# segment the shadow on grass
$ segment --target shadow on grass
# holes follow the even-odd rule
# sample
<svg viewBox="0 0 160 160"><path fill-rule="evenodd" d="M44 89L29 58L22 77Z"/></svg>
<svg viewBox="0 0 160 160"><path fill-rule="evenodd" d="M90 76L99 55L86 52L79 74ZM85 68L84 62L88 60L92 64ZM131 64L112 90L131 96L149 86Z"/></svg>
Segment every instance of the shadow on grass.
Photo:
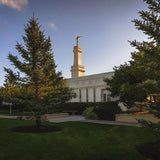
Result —
<svg viewBox="0 0 160 160"><path fill-rule="evenodd" d="M55 126L43 125L39 128L35 125L31 125L33 126L20 126L12 128L11 130L15 132L28 133L45 133L52 132L56 132L61 130L61 128Z"/></svg>
<svg viewBox="0 0 160 160"><path fill-rule="evenodd" d="M148 158L150 158L154 160L160 160L160 141L156 141L158 142L146 143L139 146L136 146L136 149L144 156Z"/></svg>

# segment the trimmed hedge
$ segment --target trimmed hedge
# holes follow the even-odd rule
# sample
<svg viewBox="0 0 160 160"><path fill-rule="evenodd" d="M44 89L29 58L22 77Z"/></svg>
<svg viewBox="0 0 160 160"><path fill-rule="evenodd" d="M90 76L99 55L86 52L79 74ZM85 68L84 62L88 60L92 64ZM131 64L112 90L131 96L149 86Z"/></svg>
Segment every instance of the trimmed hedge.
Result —
<svg viewBox="0 0 160 160"><path fill-rule="evenodd" d="M85 102L81 103L77 102L73 103L66 103L62 106L63 110L64 111L77 110L79 115L81 115L86 108L91 107L95 107L95 112L98 115L99 119L106 120L115 120L115 114L121 113L121 109L118 107L117 102L87 102L89 103ZM97 105L98 107L97 109L96 107Z"/></svg>
<svg viewBox="0 0 160 160"><path fill-rule="evenodd" d="M49 109L48 113L52 113L68 111L75 110L79 112L76 114L82 115L83 111L90 107L94 107L94 111L97 115L99 119L104 120L115 120L115 114L122 113L122 112L119 106L118 108L117 102L85 102L77 102L73 103L66 103L60 106L56 106L51 109ZM19 112L25 111L26 110L24 106L20 106L20 105L18 106L12 106L12 110L19 110ZM9 106L3 105L0 107L1 110L8 109L9 109ZM98 105L98 109L97 107Z"/></svg>
<svg viewBox="0 0 160 160"><path fill-rule="evenodd" d="M12 105L12 109L15 110L19 110L23 111L24 110L24 106L18 105ZM3 110L7 110L11 107L8 105L2 105L4 104L0 105L0 109Z"/></svg>
<svg viewBox="0 0 160 160"><path fill-rule="evenodd" d="M95 112L99 118L99 119L104 120L110 120L114 121L115 119L115 114L122 113L121 109L120 108L117 104L118 103L109 103L109 102L104 106L100 106L97 108L95 108Z"/></svg>

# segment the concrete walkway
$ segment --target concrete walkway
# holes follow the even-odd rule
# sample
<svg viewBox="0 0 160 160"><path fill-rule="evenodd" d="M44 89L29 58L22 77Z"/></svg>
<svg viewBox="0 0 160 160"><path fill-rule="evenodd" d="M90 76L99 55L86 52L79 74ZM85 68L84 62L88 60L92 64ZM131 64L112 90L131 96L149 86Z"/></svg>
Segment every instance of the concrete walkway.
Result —
<svg viewBox="0 0 160 160"><path fill-rule="evenodd" d="M0 118L4 118L15 119L18 117L16 116L12 116L0 115Z"/></svg>
<svg viewBox="0 0 160 160"><path fill-rule="evenodd" d="M140 124L136 123L119 122L115 121L101 120L88 120L86 119L82 116L68 116L70 117L56 118L47 120L50 122L57 123L63 122L76 121L86 122L90 123L105 124L114 125L129 126L141 126ZM19 116L10 116L0 115L0 118L6 118L15 119Z"/></svg>
<svg viewBox="0 0 160 160"><path fill-rule="evenodd" d="M86 119L82 116L71 116L62 118L49 119L50 122L58 123L61 122L74 121L78 121L91 123L104 124L115 125L130 126L140 126L140 124L136 123L119 122L114 121L102 120L88 120Z"/></svg>
<svg viewBox="0 0 160 160"><path fill-rule="evenodd" d="M85 120L82 122L88 122L93 123L104 124L115 125L128 126L142 126L138 123L134 123L122 122L113 121L103 120Z"/></svg>
<svg viewBox="0 0 160 160"><path fill-rule="evenodd" d="M49 119L49 122L59 123L60 122L75 121L83 121L86 119L82 116L71 116L67 117L59 118Z"/></svg>
<svg viewBox="0 0 160 160"><path fill-rule="evenodd" d="M23 117L21 118L25 120L26 119L27 119L28 116L10 116L4 115L0 115L0 118L4 118L13 119L17 119L19 117Z"/></svg>

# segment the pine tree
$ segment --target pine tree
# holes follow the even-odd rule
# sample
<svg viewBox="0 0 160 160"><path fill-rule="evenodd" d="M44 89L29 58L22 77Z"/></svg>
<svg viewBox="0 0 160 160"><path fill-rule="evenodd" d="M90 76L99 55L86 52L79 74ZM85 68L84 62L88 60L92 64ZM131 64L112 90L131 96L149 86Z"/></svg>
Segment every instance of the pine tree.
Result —
<svg viewBox="0 0 160 160"><path fill-rule="evenodd" d="M17 97L17 93L15 91L16 86L17 86L16 82L17 82L18 75L13 73L13 71L4 67L4 70L7 72L5 76L5 81L4 86L6 86L1 88L2 96L4 99L3 99L6 103L7 101L10 106L10 115L12 112L12 105L15 101L15 97Z"/></svg>
<svg viewBox="0 0 160 160"><path fill-rule="evenodd" d="M135 41L131 42L131 45L137 48L139 52L132 53L132 57L136 62L136 64L144 69L144 73L148 80L140 84L142 88L148 91L148 99L143 103L139 103L152 113L154 114L154 116L160 119L160 1L158 0L144 0L144 2L146 2L148 6L148 11L141 11L139 12L141 19L137 19L133 20L137 29L142 31L147 35L150 40L151 41L147 42L143 41L142 43ZM139 120L140 123L147 127L151 128L156 134L156 135L160 136L160 122L155 124L149 121L141 120Z"/></svg>
<svg viewBox="0 0 160 160"><path fill-rule="evenodd" d="M24 29L25 31L25 36L22 36L25 45L23 45L17 42L16 48L20 56L21 57L15 56L10 53L8 57L10 61L20 73L17 81L21 86L26 88L27 99L29 99L30 105L34 114L36 118L37 127L41 127L41 116L47 111L49 107L53 106L53 103L59 103L63 100L65 96L65 101L70 98L70 91L65 85L65 81L62 76L60 72L56 72L56 67L53 55L50 37L46 38L43 31L40 30L40 26L37 19L33 16L28 22Z"/></svg>
<svg viewBox="0 0 160 160"><path fill-rule="evenodd" d="M115 68L115 74L112 79L106 79L107 84L108 83L110 92L114 96L120 96L120 100L131 106L131 104L138 104L141 106L143 106L152 113L158 118L160 118L160 60L160 0L144 0L148 6L148 11L139 11L140 19L134 19L133 21L135 25L136 29L141 31L148 36L149 40L147 41L139 42L135 41L131 41L130 44L138 50L132 53L131 53L133 59L126 64ZM160 122L156 124L142 120L139 121L144 124L144 125L153 129L156 133L160 135Z"/></svg>

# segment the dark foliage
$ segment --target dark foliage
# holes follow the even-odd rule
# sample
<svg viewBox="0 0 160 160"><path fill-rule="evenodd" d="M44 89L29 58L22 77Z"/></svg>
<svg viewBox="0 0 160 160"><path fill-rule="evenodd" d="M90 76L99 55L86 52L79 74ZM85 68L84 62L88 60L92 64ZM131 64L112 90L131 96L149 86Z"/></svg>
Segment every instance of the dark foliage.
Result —
<svg viewBox="0 0 160 160"><path fill-rule="evenodd" d="M121 111L117 104L117 102L90 102L86 103L86 102L81 103L75 102L77 103L68 103L64 104L62 108L64 110L62 111L67 111L74 110L78 111L78 114L82 114L85 109L89 107L95 107L95 108L95 111L99 118L105 120L114 120L115 118L115 114L121 113ZM98 108L96 108L97 107L98 105Z"/></svg>
<svg viewBox="0 0 160 160"><path fill-rule="evenodd" d="M120 107L117 106L117 103L109 103L107 104L103 106L103 105L98 107L98 108L95 109L95 112L99 118L99 119L104 120L113 120L114 122L115 118L115 114L121 113L121 111Z"/></svg>
<svg viewBox="0 0 160 160"><path fill-rule="evenodd" d="M160 57L160 20L160 0L144 0L148 7L147 11L143 11L138 12L140 17L139 19L135 19L132 21L135 25L136 29L141 31L151 40L147 41L139 42L135 40L130 41L131 46L136 48L136 51L131 53L131 60L126 63L114 68L115 73L112 79L106 79L105 81L107 84L112 96L119 96L121 102L125 103L128 107L132 107L132 106L136 101L141 102L147 101L149 96L152 94L160 94L160 81L159 83L160 77L160 67L159 63Z"/></svg>

